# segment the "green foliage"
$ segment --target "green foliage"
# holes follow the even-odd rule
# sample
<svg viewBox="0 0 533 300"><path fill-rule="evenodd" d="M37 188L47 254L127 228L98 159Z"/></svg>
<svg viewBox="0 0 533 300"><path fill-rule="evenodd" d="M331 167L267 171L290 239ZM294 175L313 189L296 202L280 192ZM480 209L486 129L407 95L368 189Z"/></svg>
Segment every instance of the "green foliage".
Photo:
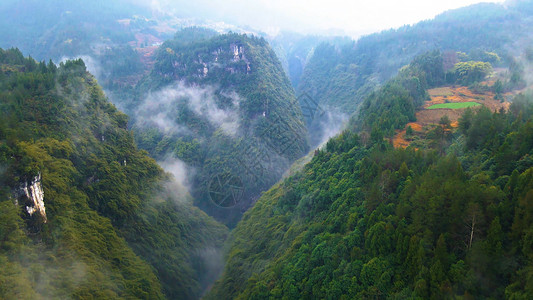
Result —
<svg viewBox="0 0 533 300"><path fill-rule="evenodd" d="M176 32L173 40L167 41L167 46L173 49L185 46L189 44L208 40L218 35L218 33L211 29L200 27L188 27Z"/></svg>
<svg viewBox="0 0 533 300"><path fill-rule="evenodd" d="M425 101L429 97L426 91L429 83L434 84L442 82L444 78L444 73L442 70L442 58L440 52L436 51L432 51L418 57L408 66L402 69L396 77L377 91L369 95L362 104L360 109L360 113L356 118L352 118L351 123L352 128L373 132L379 131L387 137L392 137L395 133L395 129L403 129L408 122L415 121L415 109Z"/></svg>
<svg viewBox="0 0 533 300"><path fill-rule="evenodd" d="M354 111L358 103L357 99L362 94L367 93L373 89L374 82L367 82L367 78L364 76L368 71L365 69L366 65L362 66L354 62L350 64L345 62L346 58L343 50L350 45L338 46L331 45L327 43L323 43L316 47L311 58L306 65L297 88L297 94L301 95L305 93L309 94L314 100L322 106L331 106L336 107L345 112L350 113Z"/></svg>
<svg viewBox="0 0 533 300"><path fill-rule="evenodd" d="M510 77L504 88L504 90L509 91L509 90L518 89L524 88L526 86L526 82L524 78L525 73L524 70L524 66L513 58L511 57L508 58L509 62Z"/></svg>
<svg viewBox="0 0 533 300"><path fill-rule="evenodd" d="M226 229L192 206L186 196L178 197L165 191L165 183L169 178L146 153L136 148L131 133L126 129L127 117L106 100L95 79L88 73L82 60L68 61L59 65L39 63L30 58L23 58L19 50L0 50L0 183L0 299L77 298L114 298L160 299L166 298L196 299L211 279L203 276L211 266L206 264L205 249L216 252L225 238ZM47 221L29 216L23 204L14 199L23 184L32 182L39 173L42 178Z"/></svg>
<svg viewBox="0 0 533 300"><path fill-rule="evenodd" d="M531 238L533 182L532 138L533 96L521 95L516 98L508 112L494 113L484 107L476 111L466 110L460 121L460 128L451 141L450 119L444 117L434 130L436 139L447 139L440 146L440 152L408 149L393 149L366 142L363 135L347 132L329 141L325 148L316 152L311 162L300 171L269 190L243 218L232 233L225 272L208 295L208 299L230 298L243 299L265 298L282 299L293 297L310 299L413 298L429 299L452 298L528 298L531 294ZM407 93L393 81L371 98L385 103L387 98L404 99ZM376 122L371 133L377 143L381 137L380 130L388 127ZM369 118L378 120L391 113L385 106Z"/></svg>
<svg viewBox="0 0 533 300"><path fill-rule="evenodd" d="M501 80L498 79L494 84L492 87L492 90L495 94L494 98L497 99L503 99L502 94L504 90L504 86Z"/></svg>
<svg viewBox="0 0 533 300"><path fill-rule="evenodd" d="M140 82L137 99L130 103L130 111L134 112L147 95L169 90L178 94L182 89L190 92L184 96L166 97L164 101L172 101L169 110L155 113L166 114L172 126L184 130L167 130L151 124L143 124L143 118L134 119L133 124L139 146L148 151L154 157L161 160L170 155L175 156L196 170L191 181L196 184L193 190L195 204L214 217L231 227L237 223L243 213L262 192L278 181L290 163L304 155L307 150L307 135L302 115L291 85L272 49L263 38L232 33L220 35L208 30L199 28L187 28L177 33L174 39L164 43L158 52L153 71ZM243 186L243 201L230 208L217 206L209 196L209 184L222 173L232 173ZM228 132L220 122L220 113L227 113L235 124L234 132ZM194 108L203 105L207 106L201 109Z"/></svg>
<svg viewBox="0 0 533 300"><path fill-rule="evenodd" d="M531 24L530 13L516 2L505 7L499 4L484 3L449 11L437 16L432 20L420 22L414 25L409 25L364 36L353 42L347 42L336 45L330 42L316 47L313 55L306 64L297 89L297 96L306 93L312 96L319 105L338 108L344 112L353 113L369 94L395 76L402 67L413 61L419 54L436 49L454 53L455 60L451 62L450 68L458 61L465 62L472 60L489 63L495 66L502 65L511 66L507 56L508 49L514 48L515 42L528 35L527 24ZM430 86L443 82L442 71L449 71L439 68L424 68ZM432 82L431 78L438 78L439 82ZM523 6L530 7L530 3L525 2Z"/></svg>
<svg viewBox="0 0 533 300"><path fill-rule="evenodd" d="M460 62L456 63L452 69L446 74L446 79L448 83L458 83L464 85L469 85L478 82L482 81L492 70L491 64L487 62L473 61L466 62Z"/></svg>
<svg viewBox="0 0 533 300"><path fill-rule="evenodd" d="M408 126L406 130L405 136L406 135L407 137L411 137L412 136L414 132L411 126Z"/></svg>
<svg viewBox="0 0 533 300"><path fill-rule="evenodd" d="M136 14L140 15L145 12L142 8L122 0L108 2L100 0L88 2L76 1L51 0L45 2L31 0L23 2L15 1L4 1L0 7L0 41L0 47L10 47L17 46L25 53L29 53L39 59L51 58L57 61L63 57L68 57L91 54L91 48L106 44L110 46L114 43L120 43L124 44L135 39L131 31L124 28L117 20L131 17ZM32 22L26 22L31 18Z"/></svg>
<svg viewBox="0 0 533 300"><path fill-rule="evenodd" d="M273 40L269 41L281 62L294 88L298 88L300 80L307 65L318 45L327 41L329 43L336 45L342 45L350 42L352 40L348 37L332 36L325 36L309 35L293 32L282 31L275 36Z"/></svg>
<svg viewBox="0 0 533 300"><path fill-rule="evenodd" d="M501 63L502 61L500 57L497 53L488 51L485 51L479 48L474 48L469 51L469 54L462 52L458 52L456 53L458 61L461 62L477 61L482 62L490 63L492 65L496 65Z"/></svg>
<svg viewBox="0 0 533 300"><path fill-rule="evenodd" d="M498 64L502 61L500 57L497 53L484 51L478 49L477 51L472 51L470 55L473 60L477 60L489 63L492 65Z"/></svg>

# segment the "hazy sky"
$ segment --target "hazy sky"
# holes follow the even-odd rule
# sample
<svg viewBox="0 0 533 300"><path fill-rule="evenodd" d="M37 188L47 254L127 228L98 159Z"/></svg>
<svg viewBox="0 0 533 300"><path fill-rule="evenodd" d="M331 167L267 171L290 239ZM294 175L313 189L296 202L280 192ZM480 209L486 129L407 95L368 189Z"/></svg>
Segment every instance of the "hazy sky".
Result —
<svg viewBox="0 0 533 300"><path fill-rule="evenodd" d="M333 29L342 29L347 33L355 35L399 27L405 24L412 24L422 20L431 19L436 15L447 10L482 2L503 2L503 0L490 0L486 1L472 0L343 0L226 0L222 1L204 0L151 0L154 5L167 9L171 7L176 13L189 16L204 17L217 21L224 21L231 24L246 25L272 33L279 29L289 29L308 32L325 31Z"/></svg>

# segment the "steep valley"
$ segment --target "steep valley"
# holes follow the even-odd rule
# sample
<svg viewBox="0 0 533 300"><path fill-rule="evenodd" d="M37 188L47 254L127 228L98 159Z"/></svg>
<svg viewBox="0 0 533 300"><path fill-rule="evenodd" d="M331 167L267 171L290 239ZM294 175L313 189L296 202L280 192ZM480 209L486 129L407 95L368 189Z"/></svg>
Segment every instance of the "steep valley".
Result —
<svg viewBox="0 0 533 300"><path fill-rule="evenodd" d="M423 22L353 38L325 32L314 34L233 24L187 15L195 5L207 11L218 5L210 2L151 1L6 0L0 4L0 88L0 299L533 299L533 75L533 1L523 0L477 4L447 11ZM220 14L253 14L229 1ZM302 15L314 6L307 3Z"/></svg>

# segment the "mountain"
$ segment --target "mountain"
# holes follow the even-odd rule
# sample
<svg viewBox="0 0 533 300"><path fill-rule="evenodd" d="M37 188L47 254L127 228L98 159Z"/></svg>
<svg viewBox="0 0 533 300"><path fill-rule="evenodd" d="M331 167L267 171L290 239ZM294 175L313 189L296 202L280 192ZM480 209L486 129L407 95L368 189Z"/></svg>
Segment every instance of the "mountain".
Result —
<svg viewBox="0 0 533 300"><path fill-rule="evenodd" d="M89 69L98 80L112 102L120 107L124 98L133 97L134 87L144 75L150 72L154 62L154 55L157 49L164 41L172 38L175 32L181 28L194 25L201 25L220 31L232 30L238 32L244 31L232 25L196 19L187 19L170 12L163 11L157 6L158 2L127 0L104 1L56 0L45 1L27 0L15 1L8 0L0 2L0 46L6 49L14 47L40 61L51 59L56 63L70 59L82 58Z"/></svg>
<svg viewBox="0 0 533 300"><path fill-rule="evenodd" d="M135 14L139 15L143 10L140 6L128 5L126 1L104 1L98 0L89 2L56 0L46 1L26 0L16 1L6 0L0 6L0 13L3 17L1 21L2 28L0 35L2 41L0 45L4 48L18 46L24 53L28 53L40 60L45 59L58 59L78 55L88 55L99 46L101 51L116 42L126 43L135 38L131 31L126 30L125 26L116 21L128 18Z"/></svg>
<svg viewBox="0 0 533 300"><path fill-rule="evenodd" d="M462 52L468 55L474 60L482 60L483 53L495 53L500 57L502 66L512 65L512 59L531 44L531 36L529 29L532 25L531 11L532 1L518 1L503 4L493 3L483 3L449 11L437 16L433 19L362 37L355 41L335 44L326 42L317 46L306 64L296 89L296 95L301 98L311 98L314 106L318 106L322 110L351 115L356 112L363 100L378 87L396 75L401 68L406 65L416 56L438 48L444 55L444 59L453 61L457 52ZM306 118L312 136L320 135L331 126L331 117L325 115L321 117ZM340 118L341 122L347 118Z"/></svg>
<svg viewBox="0 0 533 300"><path fill-rule="evenodd" d="M227 234L227 229L193 206L192 201L185 188L176 184L174 179L163 171L147 153L136 148L131 132L127 130L128 117L108 102L93 76L88 73L82 60L68 61L57 66L52 63L37 62L31 58L24 58L19 50L0 50L0 183L0 260L3 266L0 270L0 298L7 299L96 298L197 299L210 282L215 279L219 268L218 254Z"/></svg>
<svg viewBox="0 0 533 300"><path fill-rule="evenodd" d="M533 1L509 1L503 4L484 3L444 13L431 20L362 37L355 41L339 37L306 36L286 32L268 40L220 22L203 27L189 27L207 22L182 18L154 7L160 2L127 1L5 0L0 5L0 48L21 47L0 51L0 299L126 298L131 299L250 299L291 298L364 299L368 298L435 299L533 298L533 174L533 94L527 91L533 66L532 27Z"/></svg>
<svg viewBox="0 0 533 300"><path fill-rule="evenodd" d="M177 33L174 39L165 42L157 53L153 70L137 86L137 95L125 108L132 118L138 144L155 158L163 161L169 157L177 158L188 166L191 190L197 206L227 225L234 226L244 211L252 205L261 193L280 179L292 162L305 154L308 149L302 114L291 85L274 52L263 38L232 33L220 35L210 30L199 28L187 28Z"/></svg>
<svg viewBox="0 0 533 300"><path fill-rule="evenodd" d="M341 45L352 41L347 37L327 36L309 35L305 35L293 32L283 31L278 34L269 40L269 42L280 60L284 69L288 76L294 88L298 87L302 75L307 63L312 56L316 47L322 43L328 43L337 45Z"/></svg>
<svg viewBox="0 0 533 300"><path fill-rule="evenodd" d="M0 6L0 15L7 16L0 21L6 30L0 30L0 47L16 47L40 60L52 58L54 62L81 57L102 86L110 100L132 117L132 125L137 126L137 107L151 95L170 91L170 84L187 86L186 91L203 97L223 99L196 106L198 110L208 109L211 115L202 112L207 119L200 120L176 107L172 111L182 114L179 127L185 129L199 126L203 128L173 136L167 146L160 144L161 137L154 137L153 127L136 138L151 155L164 163L163 167L171 170L176 157L185 162L190 172L179 171L178 178L192 178L186 185L191 188L197 205L229 225L234 224L260 193L278 180L292 161L306 153L307 143L298 107L292 104L295 100L294 91L267 42L261 39L229 34L223 42L216 32L231 29L241 32L237 27L195 19L182 19L173 14L153 9L155 5L133 1L87 2L58 0L46 1L4 1ZM193 79L197 72L194 65L199 60L189 55L212 43L231 56L219 58L233 63L233 46L237 45L247 51L241 62L220 72L207 74L205 80ZM215 162L220 150L208 148L218 143L214 140L208 141L219 126L232 132L237 123L238 129L247 128L248 132L241 131L228 142L250 156L247 162L231 160L224 162L222 169L215 165L205 168L207 158ZM213 206L206 188L212 180L216 180L219 172L238 182L237 186L244 189L244 196L237 196L239 204L232 208ZM177 57L176 61L194 66L168 78L172 56L166 52L167 48L177 53L185 50L187 57ZM173 38L175 31L190 24L202 24L214 29L203 30L203 36L200 28L179 33ZM240 78L236 68L243 68L242 62L251 62L247 78ZM282 129L271 125L275 118L285 119L286 123ZM280 149L281 142L278 138L293 141L296 146L288 145L288 149ZM223 161L227 155L235 158L236 149L223 149L229 153L220 156ZM257 177L258 172L265 172L260 181L240 176ZM227 171L230 165L242 165L235 170ZM262 134L259 147L253 139ZM256 86L263 86L262 91L255 91ZM259 115L264 113L266 118L260 121ZM208 70L217 71L216 67L208 66ZM228 173L238 173L237 178ZM205 38L204 44L196 43ZM256 159L256 151L262 158ZM219 140L227 138L223 134ZM158 151L153 150L159 144Z"/></svg>
<svg viewBox="0 0 533 300"><path fill-rule="evenodd" d="M445 52L449 51L471 53L475 55L484 51L494 52L503 58L518 55L511 49L524 49L530 42L531 37L528 30L531 20L531 9L524 9L531 4L511 5L483 3L446 12L432 19L415 24L362 37L356 41L336 46L326 43L317 48L308 63L298 87L298 93L307 92L313 95L321 104L340 107L345 111L352 112L356 110L358 104L373 90L373 86L384 83L397 73L402 66L407 65L416 55L435 49Z"/></svg>
<svg viewBox="0 0 533 300"><path fill-rule="evenodd" d="M430 99L427 88L443 86L446 77L442 55L438 52L430 52L416 58L393 79L367 97L351 131L346 131L329 141L322 150L317 150L309 164L265 193L230 234L225 271L208 295L207 299L323 298L340 299L385 298L497 298L524 299L532 297L531 280L532 249L529 241L533 231L530 205L533 188L533 143L533 95L521 94L515 97L507 110L491 111L488 99L478 100L481 108L465 109L455 128L444 117L420 138L428 141L423 148L393 148L386 136L396 134L395 128L403 128Z"/></svg>

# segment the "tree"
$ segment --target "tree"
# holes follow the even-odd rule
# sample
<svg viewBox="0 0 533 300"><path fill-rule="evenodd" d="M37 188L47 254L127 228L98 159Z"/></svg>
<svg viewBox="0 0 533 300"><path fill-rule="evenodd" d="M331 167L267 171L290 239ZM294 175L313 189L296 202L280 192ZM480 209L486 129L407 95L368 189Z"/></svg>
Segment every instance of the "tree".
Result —
<svg viewBox="0 0 533 300"><path fill-rule="evenodd" d="M447 75L448 80L454 83L459 83L465 85L469 85L481 81L492 71L492 67L490 63L486 62L474 61L470 61L466 62L462 62L456 63L453 69L449 71L449 75Z"/></svg>
<svg viewBox="0 0 533 300"><path fill-rule="evenodd" d="M501 94L503 93L504 89L502 81L499 78L494 84L492 87L492 89L495 94L494 98L497 99L503 99Z"/></svg>
<svg viewBox="0 0 533 300"><path fill-rule="evenodd" d="M437 259L441 264L444 268L446 270L448 269L449 259L448 255L449 256L448 252L445 238L443 234L440 234L435 247L434 254L435 259Z"/></svg>
<svg viewBox="0 0 533 300"><path fill-rule="evenodd" d="M407 138L411 138L413 134L413 130L411 126L410 125L406 128L406 132L405 135Z"/></svg>
<svg viewBox="0 0 533 300"><path fill-rule="evenodd" d="M439 122L439 124L445 128L446 129L450 129L451 127L451 122L448 116L447 115L443 115L445 116L442 116Z"/></svg>
<svg viewBox="0 0 533 300"><path fill-rule="evenodd" d="M401 165L398 171L398 175L399 174L401 178L406 179L409 174L409 169L407 165L404 160Z"/></svg>
<svg viewBox="0 0 533 300"><path fill-rule="evenodd" d="M476 227L478 223L482 212L478 204L474 203L469 205L464 220L465 225L467 229L467 235L465 238L465 243L467 250L471 249L473 241L474 241L478 228Z"/></svg>
<svg viewBox="0 0 533 300"><path fill-rule="evenodd" d="M459 125L459 129L462 134L466 134L467 132L470 128L472 124L474 114L471 108L467 108L458 121Z"/></svg>

